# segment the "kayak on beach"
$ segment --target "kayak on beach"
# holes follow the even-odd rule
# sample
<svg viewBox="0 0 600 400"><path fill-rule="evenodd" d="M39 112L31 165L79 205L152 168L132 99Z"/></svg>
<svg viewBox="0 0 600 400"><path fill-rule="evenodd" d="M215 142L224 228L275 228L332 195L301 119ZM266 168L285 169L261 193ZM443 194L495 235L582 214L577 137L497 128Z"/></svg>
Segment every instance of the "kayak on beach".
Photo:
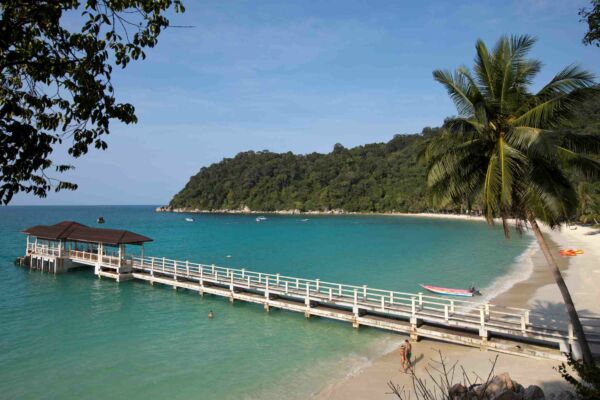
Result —
<svg viewBox="0 0 600 400"><path fill-rule="evenodd" d="M430 285L418 284L423 288L431 292L438 294L456 296L468 297L472 297L476 295L481 295L481 293L473 287L466 289L462 289L448 288Z"/></svg>
<svg viewBox="0 0 600 400"><path fill-rule="evenodd" d="M574 256L579 255L584 253L583 250L579 249L563 249L559 251L560 255L565 256Z"/></svg>

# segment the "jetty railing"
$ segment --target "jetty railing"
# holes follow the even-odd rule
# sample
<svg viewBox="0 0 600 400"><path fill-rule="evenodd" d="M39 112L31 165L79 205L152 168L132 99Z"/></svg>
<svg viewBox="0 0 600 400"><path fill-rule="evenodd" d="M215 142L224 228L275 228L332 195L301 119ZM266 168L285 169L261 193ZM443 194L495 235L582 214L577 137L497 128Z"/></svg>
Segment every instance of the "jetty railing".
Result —
<svg viewBox="0 0 600 400"><path fill-rule="evenodd" d="M46 256L59 257L61 253L61 249L57 247L52 247L44 244L40 244L30 243L27 247L27 252L32 253L38 255Z"/></svg>
<svg viewBox="0 0 600 400"><path fill-rule="evenodd" d="M365 312L373 315L408 320L415 326L421 321L440 326L478 331L482 338L490 333L515 337L528 338L562 344L576 342L572 327L567 321L554 319L544 314L524 308L503 306L474 300L443 297L427 294L378 289L365 285L360 286L270 273L257 272L241 268L231 268L151 256L143 257L137 256L119 257L111 253L102 253L100 261L97 252L71 249L66 250L41 244L30 243L27 247L28 254L53 257L67 257L76 262L113 268L126 266L128 271L143 272L146 276L138 274L141 279L167 277L172 281L189 281L194 283L196 291L204 285L216 285L226 290L233 298L236 292L243 291L253 292L264 297L262 301L269 303L272 296L290 297L305 304L307 309L311 309L313 303L349 309L357 319ZM587 338L592 343L600 344L600 330L597 324L583 324Z"/></svg>
<svg viewBox="0 0 600 400"><path fill-rule="evenodd" d="M572 343L577 340L569 323L564 329L558 328L559 324L553 320L545 321L542 315L525 308L502 306L485 302L448 298L420 293L412 293L372 288L366 285L360 286L323 281L319 279L309 279L212 265L155 257L141 257L133 256L133 269L140 269L151 274L166 274L178 278L202 282L216 283L229 288L232 292L236 289L258 290L267 297L271 294L302 298L309 302L311 298L316 301L351 307L355 311L362 309L372 312L402 317L417 318L459 327L479 328L487 331L542 339L557 342L567 342ZM591 341L600 343L600 335L596 332L589 332Z"/></svg>

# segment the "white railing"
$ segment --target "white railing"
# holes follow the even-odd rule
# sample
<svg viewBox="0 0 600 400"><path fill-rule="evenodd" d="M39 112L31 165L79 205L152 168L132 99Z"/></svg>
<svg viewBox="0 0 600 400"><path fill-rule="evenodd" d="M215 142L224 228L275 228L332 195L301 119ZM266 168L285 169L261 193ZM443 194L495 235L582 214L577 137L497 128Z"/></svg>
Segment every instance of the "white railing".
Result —
<svg viewBox="0 0 600 400"><path fill-rule="evenodd" d="M164 258L131 256L122 260L122 265L128 265L152 273L165 274L193 280L213 282L227 286L233 291L234 287L258 290L265 294L277 294L324 302L329 302L358 309L363 309L392 315L416 318L471 328L479 328L492 332L507 333L550 340L556 342L565 340L571 342L576 341L571 326L565 321L558 321L524 308L502 306L485 302L449 298L425 294L385 290L370 287L366 285L360 286L287 276L278 274L272 274ZM75 260L97 261L98 253L68 249L68 256ZM58 255L58 249L46 246L30 244L27 251L38 254ZM591 325L584 327L589 340L595 343L600 343L600 333L597 327ZM118 266L120 257L109 254L102 254L102 265Z"/></svg>
<svg viewBox="0 0 600 400"><path fill-rule="evenodd" d="M28 254L32 254L44 256L62 257L68 257L74 260L94 262L98 261L98 253L94 252L70 249L61 249L57 247L50 247L46 245L31 243L27 247ZM119 264L119 257L111 253L104 253L101 261L103 265L118 266ZM132 261L131 258L124 258L121 265L131 265Z"/></svg>
<svg viewBox="0 0 600 400"><path fill-rule="evenodd" d="M307 279L217 266L155 257L139 257L133 256L133 269L142 269L152 274L161 273L200 281L211 281L234 288L258 289L267 295L270 293L293 296L357 308L395 315L415 317L421 319L474 328L482 328L487 331L514 334L545 339L555 342L564 341L572 342L576 340L570 326L559 330L556 323L538 324L538 315L525 308L509 307L477 301L447 298L420 293L413 293L385 290L363 286L350 285L324 281ZM597 336L597 340L600 344L600 335L590 331L591 336Z"/></svg>
<svg viewBox="0 0 600 400"><path fill-rule="evenodd" d="M27 247L27 253L32 254L46 256L51 256L56 257L60 256L61 252L60 248L56 247L51 247L46 245L31 243Z"/></svg>

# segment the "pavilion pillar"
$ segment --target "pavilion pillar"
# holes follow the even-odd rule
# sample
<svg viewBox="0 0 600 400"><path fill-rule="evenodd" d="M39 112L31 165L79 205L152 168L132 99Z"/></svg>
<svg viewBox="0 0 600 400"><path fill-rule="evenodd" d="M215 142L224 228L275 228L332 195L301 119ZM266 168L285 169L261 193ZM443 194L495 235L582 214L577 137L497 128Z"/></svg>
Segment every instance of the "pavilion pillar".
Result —
<svg viewBox="0 0 600 400"><path fill-rule="evenodd" d="M120 270L121 264L122 266L123 250L123 246L121 243L118 248L118 266Z"/></svg>
<svg viewBox="0 0 600 400"><path fill-rule="evenodd" d="M27 235L26 240L26 250L25 255L26 257L29 251L30 241L30 235Z"/></svg>
<svg viewBox="0 0 600 400"><path fill-rule="evenodd" d="M103 260L103 247L102 243L98 243L97 250L97 258L95 266L95 274L100 277L99 273L101 269L101 267Z"/></svg>

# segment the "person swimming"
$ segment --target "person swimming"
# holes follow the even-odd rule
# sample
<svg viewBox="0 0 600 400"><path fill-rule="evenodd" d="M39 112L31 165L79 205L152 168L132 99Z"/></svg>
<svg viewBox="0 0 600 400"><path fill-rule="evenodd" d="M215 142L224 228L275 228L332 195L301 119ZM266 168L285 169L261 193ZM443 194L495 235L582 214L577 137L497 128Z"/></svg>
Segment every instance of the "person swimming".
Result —
<svg viewBox="0 0 600 400"><path fill-rule="evenodd" d="M214 314L212 310L210 310L208 314L208 318L212 319L214 316Z"/></svg>

